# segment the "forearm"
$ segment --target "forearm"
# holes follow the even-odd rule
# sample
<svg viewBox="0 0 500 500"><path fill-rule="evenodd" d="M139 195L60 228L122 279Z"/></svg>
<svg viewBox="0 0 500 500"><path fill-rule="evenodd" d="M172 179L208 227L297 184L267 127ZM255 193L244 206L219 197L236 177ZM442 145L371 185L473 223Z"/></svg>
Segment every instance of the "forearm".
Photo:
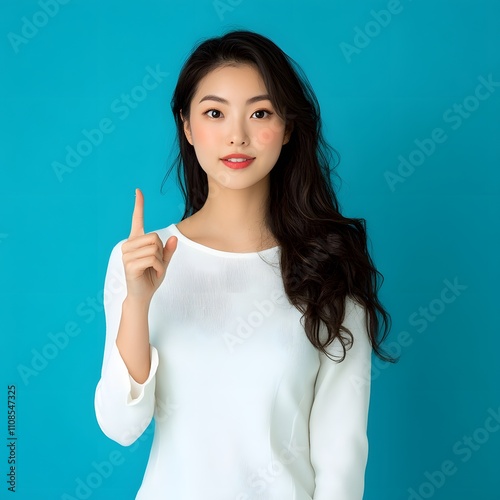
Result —
<svg viewBox="0 0 500 500"><path fill-rule="evenodd" d="M120 322L116 340L117 347L131 377L137 382L141 384L145 382L149 374L151 365L149 335L148 314L150 302L142 302L131 298L127 296L122 303L122 309Z"/></svg>

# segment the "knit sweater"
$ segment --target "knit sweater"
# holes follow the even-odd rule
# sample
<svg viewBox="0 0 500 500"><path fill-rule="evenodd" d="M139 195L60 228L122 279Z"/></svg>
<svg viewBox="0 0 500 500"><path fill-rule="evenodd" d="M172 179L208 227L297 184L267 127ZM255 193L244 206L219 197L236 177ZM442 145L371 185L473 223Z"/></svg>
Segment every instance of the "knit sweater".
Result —
<svg viewBox="0 0 500 500"><path fill-rule="evenodd" d="M148 462L135 500L362 500L368 453L367 425L370 396L371 347L366 328L366 309L348 296L343 324L355 336L353 345L342 362L333 361L314 347L306 335L299 310L290 304L284 290L279 264L280 246L257 252L240 253L217 250L189 239L172 224L156 232L164 244L172 234L178 238L177 247L168 266L165 278L152 298L148 314L151 362L149 375L145 383L138 383L131 377L116 345L116 340L126 288L120 241L112 248L104 282L104 298L106 333L101 374L95 393L95 411L98 424L106 436L124 446L133 444L155 417L154 434ZM326 350L336 359L344 353L337 338ZM326 334L326 325L321 324L322 339Z"/></svg>

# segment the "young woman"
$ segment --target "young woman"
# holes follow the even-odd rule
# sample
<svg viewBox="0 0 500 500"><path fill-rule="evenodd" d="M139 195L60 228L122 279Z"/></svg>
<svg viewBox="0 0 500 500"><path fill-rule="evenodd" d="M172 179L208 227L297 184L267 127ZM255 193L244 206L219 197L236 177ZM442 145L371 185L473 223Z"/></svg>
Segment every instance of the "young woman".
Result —
<svg viewBox="0 0 500 500"><path fill-rule="evenodd" d="M181 222L144 234L144 195L137 188L130 235L112 248L105 280L106 338L102 371L94 394L97 423L108 437L127 447L136 441L155 416L155 430L148 464L136 499L215 500L362 500L368 452L367 424L370 395L372 349L382 360L394 362L380 350L391 318L377 299L377 272L368 253L365 220L342 217L330 178L333 172L330 148L322 136L319 106L306 77L295 62L266 37L240 29L199 43L183 66L171 101L180 149L175 163L187 205Z"/></svg>

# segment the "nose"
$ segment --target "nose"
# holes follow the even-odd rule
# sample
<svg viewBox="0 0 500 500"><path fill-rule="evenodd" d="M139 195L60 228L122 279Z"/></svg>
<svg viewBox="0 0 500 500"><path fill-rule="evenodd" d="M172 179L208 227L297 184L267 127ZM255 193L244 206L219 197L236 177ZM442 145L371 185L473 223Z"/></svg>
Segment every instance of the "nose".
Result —
<svg viewBox="0 0 500 500"><path fill-rule="evenodd" d="M228 137L229 142L233 145L235 144L239 145L240 144L248 144L249 140L245 125L241 120L235 119L230 126Z"/></svg>

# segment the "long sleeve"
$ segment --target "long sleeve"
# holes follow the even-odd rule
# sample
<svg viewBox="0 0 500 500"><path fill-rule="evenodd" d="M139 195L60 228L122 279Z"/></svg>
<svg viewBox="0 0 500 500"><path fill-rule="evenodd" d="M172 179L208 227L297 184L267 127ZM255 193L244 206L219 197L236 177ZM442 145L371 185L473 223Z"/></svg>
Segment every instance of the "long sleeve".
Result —
<svg viewBox="0 0 500 500"><path fill-rule="evenodd" d="M132 444L144 431L151 421L154 412L156 372L158 365L158 352L154 346L150 346L151 362L150 372L146 381L140 384L131 377L116 344L116 339L121 318L122 304L126 296L126 283L121 249L121 245L126 240L122 240L113 247L110 255L104 283L104 307L106 330L106 334L103 361L100 379L96 387L94 402L96 418L101 429L106 436L124 446Z"/></svg>
<svg viewBox="0 0 500 500"><path fill-rule="evenodd" d="M368 456L368 446L367 427L370 396L371 373L371 357L372 349L365 324L366 309L352 299L347 298L343 325L353 333L354 341L352 348L348 350L344 361L337 363L328 358L324 353L320 352L320 366L315 386L315 394L310 416L310 458L315 471L315 489L313 500L363 500L364 480ZM343 353L341 344L337 339L327 347L328 353L336 359Z"/></svg>

